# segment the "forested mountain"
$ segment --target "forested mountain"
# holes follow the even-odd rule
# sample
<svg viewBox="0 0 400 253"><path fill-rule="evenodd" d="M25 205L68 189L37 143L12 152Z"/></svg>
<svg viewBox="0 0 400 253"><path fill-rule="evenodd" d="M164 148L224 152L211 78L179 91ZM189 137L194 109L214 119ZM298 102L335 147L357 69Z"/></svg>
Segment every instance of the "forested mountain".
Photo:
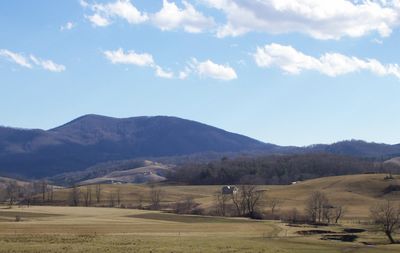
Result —
<svg viewBox="0 0 400 253"><path fill-rule="evenodd" d="M345 141L327 145L314 145L306 147L284 147L266 143L241 135L229 132L197 122L173 117L160 116L152 117L137 117L121 119L96 115L87 115L76 119L64 125L48 130L32 129L34 130L0 127L0 176L14 176L30 178L48 177L70 172L79 172L98 164L126 160L139 159L162 160L163 163L174 164L209 161L213 158L217 160L226 155L232 158L245 154L252 156L269 155L326 153L346 156L365 157L377 161L383 161L400 155L400 145L392 145L372 143L361 141Z"/></svg>
<svg viewBox="0 0 400 253"><path fill-rule="evenodd" d="M82 170L98 163L117 160L151 157L174 156L205 152L236 152L246 150L271 150L278 146L263 143L248 137L228 132L220 129L196 122L173 117L160 116L156 117L138 117L121 119L95 115L86 115L59 127L47 131L41 130L30 130L7 128L0 128L0 173L7 175L20 175L30 177L50 176L65 172Z"/></svg>

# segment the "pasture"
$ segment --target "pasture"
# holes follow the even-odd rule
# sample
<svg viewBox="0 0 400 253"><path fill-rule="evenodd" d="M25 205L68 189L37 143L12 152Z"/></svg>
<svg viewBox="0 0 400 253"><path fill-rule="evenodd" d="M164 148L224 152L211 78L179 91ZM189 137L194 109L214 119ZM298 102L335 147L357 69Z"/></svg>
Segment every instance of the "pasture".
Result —
<svg viewBox="0 0 400 253"><path fill-rule="evenodd" d="M294 185L278 186L259 186L265 193L262 208L267 211L269 199L276 198L282 201L277 211L284 213L295 207L301 212L309 195L317 190L325 193L332 202L345 206L346 214L340 225L322 226L297 225L292 227L280 221L254 220L243 218L179 215L155 211L106 207L113 193L120 192L121 203L124 207L135 206L139 201L148 204L150 188L144 185L101 185L102 199L98 204L92 195L92 207L74 207L66 206L70 189L57 189L54 193L54 203L59 206L27 206L16 207L0 206L0 252L158 252L162 253L179 252L282 252L400 252L400 245L389 245L385 236L367 223L370 207L382 199L400 200L398 192L383 193L389 185L398 184L399 177L387 181L383 174L330 177L300 182ZM157 187L163 190L162 204L168 206L189 196L207 212L212 210L215 200L214 194L219 190L221 186L178 186L161 184ZM345 242L331 239L345 234L358 236L354 242ZM345 233L343 229L367 229L360 233ZM80 186L81 193L91 187L93 196L95 186Z"/></svg>
<svg viewBox="0 0 400 253"><path fill-rule="evenodd" d="M37 206L28 208L20 208L16 207L11 209L4 207L0 209L0 252L166 252L296 252L399 252L400 245L385 245L385 239L382 235L368 232L360 234L360 238L355 242L338 242L320 239L320 235L301 236L296 231L312 229L305 227L289 227L282 223L273 221L254 221L241 218L228 218L197 216L186 216L149 211L111 208L77 207L58 207ZM343 230L342 226L323 228L332 232L338 232ZM13 220L17 214L23 219L19 223Z"/></svg>

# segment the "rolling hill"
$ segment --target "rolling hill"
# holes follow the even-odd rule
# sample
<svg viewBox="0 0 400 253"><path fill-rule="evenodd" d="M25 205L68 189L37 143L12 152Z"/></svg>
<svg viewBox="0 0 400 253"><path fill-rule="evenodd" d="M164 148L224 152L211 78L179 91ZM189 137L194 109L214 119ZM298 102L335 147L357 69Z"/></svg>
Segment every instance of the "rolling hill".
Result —
<svg viewBox="0 0 400 253"><path fill-rule="evenodd" d="M50 176L66 172L83 170L93 165L103 162L138 158L186 155L205 152L238 152L248 150L270 150L278 147L274 145L263 143L245 136L228 132L211 126L188 120L172 117L159 116L155 117L138 117L121 119L95 115L86 115L61 126L47 131L41 130L32 130L8 128L0 128L0 172L4 175L15 175L29 177L36 177Z"/></svg>

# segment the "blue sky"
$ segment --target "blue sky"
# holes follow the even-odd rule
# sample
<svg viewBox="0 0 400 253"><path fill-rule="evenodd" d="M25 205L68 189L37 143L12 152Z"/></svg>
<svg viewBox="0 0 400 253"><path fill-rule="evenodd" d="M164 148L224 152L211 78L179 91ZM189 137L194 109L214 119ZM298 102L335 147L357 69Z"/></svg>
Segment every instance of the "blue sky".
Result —
<svg viewBox="0 0 400 253"><path fill-rule="evenodd" d="M316 143L328 143L348 139L360 139L377 142L400 143L398 111L400 107L400 49L400 0L379 1L313 0L151 0L101 0L96 1L62 0L0 1L0 125L17 127L49 129L82 115L92 113L118 117L170 115L194 120L269 142L284 145L306 145Z"/></svg>

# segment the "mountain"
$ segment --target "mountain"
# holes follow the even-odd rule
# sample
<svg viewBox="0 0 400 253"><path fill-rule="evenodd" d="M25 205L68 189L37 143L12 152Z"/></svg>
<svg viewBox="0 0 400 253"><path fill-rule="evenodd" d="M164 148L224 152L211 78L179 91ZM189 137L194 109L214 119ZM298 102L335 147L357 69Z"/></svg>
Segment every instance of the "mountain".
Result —
<svg viewBox="0 0 400 253"><path fill-rule="evenodd" d="M371 143L359 140L349 140L328 145L324 144L313 145L305 148L304 152L311 152L328 153L340 155L345 155L363 157L369 157L378 159L391 158L396 156L400 156L400 144L394 145L385 144L379 143Z"/></svg>
<svg viewBox="0 0 400 253"><path fill-rule="evenodd" d="M172 117L161 116L151 117L137 117L121 119L95 115L85 115L59 127L45 131L8 128L0 127L0 172L4 175L15 175L29 177L37 177L50 176L62 173L82 170L98 163L117 160L152 157L177 156L206 152L235 152L257 150L271 150L278 147L274 145L263 143L245 136L228 132L217 128L193 121Z"/></svg>
<svg viewBox="0 0 400 253"><path fill-rule="evenodd" d="M85 115L61 126L49 130L31 129L23 129L0 127L0 176L33 178L50 177L71 172L80 172L86 169L100 164L107 170L108 163L116 165L116 161L149 159L167 164L171 163L176 164L176 160L183 161L210 161L210 158L219 159L225 155L232 157L243 154L257 155L280 154L327 153L349 156L368 157L378 161L400 156L400 145L390 145L353 140L340 142L329 145L322 144L305 147L283 147L258 141L248 137L230 132L197 122L174 117L160 116L151 117L115 118L96 115ZM132 169L128 166L125 170Z"/></svg>

